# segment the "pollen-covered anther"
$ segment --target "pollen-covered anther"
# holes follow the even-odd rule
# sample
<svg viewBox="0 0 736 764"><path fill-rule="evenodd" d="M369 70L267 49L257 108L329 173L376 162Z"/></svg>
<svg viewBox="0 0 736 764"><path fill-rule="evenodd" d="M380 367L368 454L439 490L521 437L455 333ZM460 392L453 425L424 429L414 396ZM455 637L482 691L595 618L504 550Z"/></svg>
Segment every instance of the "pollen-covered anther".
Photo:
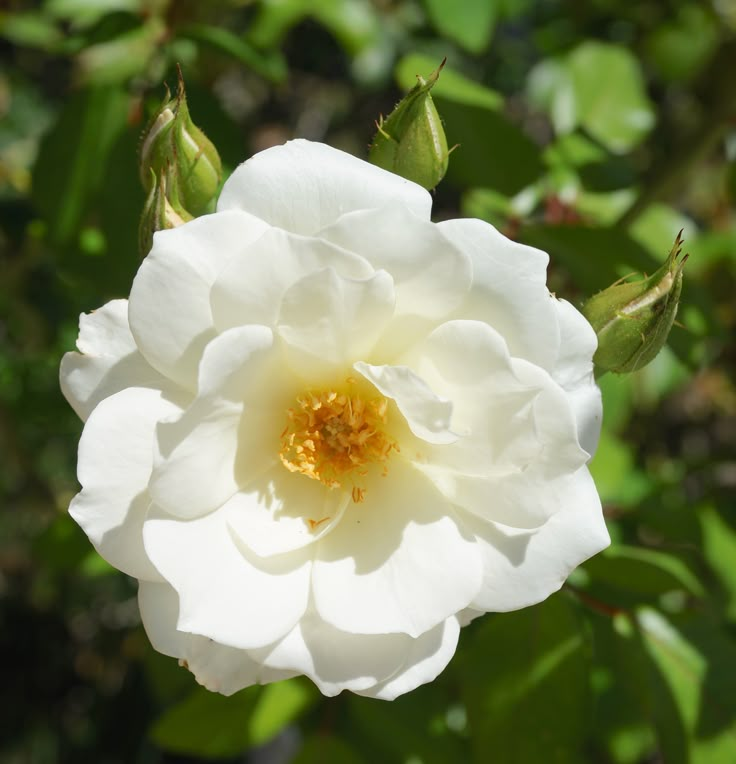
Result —
<svg viewBox="0 0 736 764"><path fill-rule="evenodd" d="M371 465L382 465L382 475L387 473L387 461L392 451L398 451L398 445L386 432L388 401L382 397L366 399L357 393L327 390L318 392L310 391L296 398L297 406L287 409L288 423L281 436L280 460L289 471L303 474L330 487L339 487L346 483L352 484L351 495L355 503L363 501L366 489L355 482L360 478L366 476Z"/></svg>

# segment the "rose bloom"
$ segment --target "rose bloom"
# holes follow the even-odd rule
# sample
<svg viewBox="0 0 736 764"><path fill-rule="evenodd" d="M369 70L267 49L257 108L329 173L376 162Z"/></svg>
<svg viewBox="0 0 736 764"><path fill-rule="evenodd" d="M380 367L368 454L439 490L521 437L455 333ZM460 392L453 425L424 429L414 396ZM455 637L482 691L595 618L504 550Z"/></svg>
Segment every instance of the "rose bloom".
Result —
<svg viewBox="0 0 736 764"><path fill-rule="evenodd" d="M586 466L598 439L602 408L591 370L597 336L580 313L545 288L547 254L507 239L487 223L472 218L431 223L431 195L419 186L325 145L298 140L262 152L240 166L224 186L216 212L157 235L135 278L129 301L115 300L80 320L79 352L65 355L60 369L63 394L86 423L79 447L79 492L69 510L105 560L138 580L142 621L155 649L180 659L206 688L227 694L252 685L305 674L328 696L345 690L389 700L435 678L454 655L460 627L482 612L513 610L539 602L559 588L574 567L610 543L595 487Z"/></svg>

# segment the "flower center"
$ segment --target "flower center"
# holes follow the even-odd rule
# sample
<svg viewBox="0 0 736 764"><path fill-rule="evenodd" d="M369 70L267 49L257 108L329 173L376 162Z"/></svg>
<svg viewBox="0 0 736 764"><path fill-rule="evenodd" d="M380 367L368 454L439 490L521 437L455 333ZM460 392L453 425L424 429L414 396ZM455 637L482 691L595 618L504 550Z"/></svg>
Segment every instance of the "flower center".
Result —
<svg viewBox="0 0 736 764"><path fill-rule="evenodd" d="M297 397L296 406L287 410L288 423L281 436L280 460L289 471L300 473L321 482L328 487L338 487L348 482L353 484L352 497L355 502L363 501L365 489L356 482L368 474L368 468L373 464L382 464L383 474L387 474L387 460L392 451L399 451L398 445L385 431L387 419L388 401L382 396L367 399L352 390L353 380L349 379L350 392L340 392L335 390L309 391Z"/></svg>

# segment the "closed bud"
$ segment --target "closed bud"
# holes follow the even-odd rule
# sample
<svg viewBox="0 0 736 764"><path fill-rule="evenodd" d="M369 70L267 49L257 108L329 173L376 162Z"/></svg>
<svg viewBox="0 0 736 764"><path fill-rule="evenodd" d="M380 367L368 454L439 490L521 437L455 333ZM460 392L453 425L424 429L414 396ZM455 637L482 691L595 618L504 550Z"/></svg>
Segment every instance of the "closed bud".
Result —
<svg viewBox="0 0 736 764"><path fill-rule="evenodd" d="M167 178L171 175L165 167L164 172L158 177L152 169L150 173L150 189L141 218L139 228L139 250L141 257L145 257L151 249L153 238L153 234L157 231L173 228L193 219L192 215L181 205L176 188L168 186Z"/></svg>
<svg viewBox="0 0 736 764"><path fill-rule="evenodd" d="M180 204L194 217L213 211L222 176L220 158L213 144L191 120L186 100L183 78L179 70L177 95L174 99L168 95L143 136L140 153L140 169L142 182L148 192L152 189L151 170L158 179L165 173L167 177L167 188L175 188Z"/></svg>
<svg viewBox="0 0 736 764"><path fill-rule="evenodd" d="M379 120L369 154L369 162L413 181L427 189L433 189L441 180L447 171L449 154L446 138L442 123L429 91L436 82L445 63L445 60L427 79L417 76L418 83L396 106L388 118Z"/></svg>
<svg viewBox="0 0 736 764"><path fill-rule="evenodd" d="M651 362L664 345L674 322L678 307L683 281L682 271L688 255L680 258L682 241L680 232L664 265L651 276L634 282L618 282L590 298L582 307L582 311L595 330L598 337L599 346L593 360L598 370L625 373L636 371Z"/></svg>

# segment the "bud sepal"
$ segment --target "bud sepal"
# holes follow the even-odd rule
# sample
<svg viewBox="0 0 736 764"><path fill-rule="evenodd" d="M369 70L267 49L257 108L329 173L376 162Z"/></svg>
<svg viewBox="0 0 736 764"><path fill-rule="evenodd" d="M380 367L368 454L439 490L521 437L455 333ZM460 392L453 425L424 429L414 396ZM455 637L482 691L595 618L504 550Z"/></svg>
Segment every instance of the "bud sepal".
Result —
<svg viewBox="0 0 736 764"><path fill-rule="evenodd" d="M387 118L381 117L376 124L377 130L369 150L369 161L373 164L413 181L429 190L436 187L447 171L450 152L442 123L431 96L430 91L438 79L446 60L443 60L439 67L425 79L417 74L417 83L397 105Z"/></svg>
<svg viewBox="0 0 736 764"><path fill-rule="evenodd" d="M599 345L593 360L598 374L608 371L619 373L628 373L641 369L654 359L664 345L675 320L683 283L683 268L689 255L680 258L683 240L680 231L665 263L651 276L633 282L629 281L617 282L590 298L582 307L582 311L596 332Z"/></svg>

